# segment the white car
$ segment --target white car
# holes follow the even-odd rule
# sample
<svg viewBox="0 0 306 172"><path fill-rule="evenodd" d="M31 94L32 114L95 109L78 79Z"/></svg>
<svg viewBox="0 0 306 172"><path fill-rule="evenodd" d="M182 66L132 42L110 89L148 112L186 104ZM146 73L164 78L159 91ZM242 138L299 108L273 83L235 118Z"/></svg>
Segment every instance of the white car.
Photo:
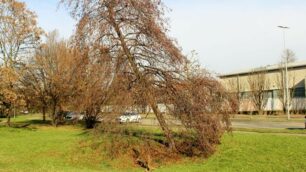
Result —
<svg viewBox="0 0 306 172"><path fill-rule="evenodd" d="M142 117L138 114L133 112L129 113L125 113L119 117L117 118L120 123L124 123L135 122L140 122L141 118Z"/></svg>
<svg viewBox="0 0 306 172"><path fill-rule="evenodd" d="M67 112L66 116L65 114L65 119L68 120L83 120L84 119L84 115L81 114L76 112Z"/></svg>

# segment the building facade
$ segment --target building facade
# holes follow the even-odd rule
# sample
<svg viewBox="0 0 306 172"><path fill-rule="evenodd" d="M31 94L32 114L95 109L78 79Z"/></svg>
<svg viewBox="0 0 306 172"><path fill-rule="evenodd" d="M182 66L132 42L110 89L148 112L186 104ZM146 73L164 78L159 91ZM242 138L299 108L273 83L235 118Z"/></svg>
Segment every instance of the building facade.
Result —
<svg viewBox="0 0 306 172"><path fill-rule="evenodd" d="M286 99L285 89L286 81L285 69L284 64L272 65L248 70L244 70L231 73L225 74L219 76L221 82L228 91L229 92L235 95L239 104L239 112L255 112L259 110L269 112L275 112L284 111L285 109L286 100L288 100L289 106L290 111L295 112L305 112L306 108L305 86L306 70L306 61L304 62L298 62L288 63L288 84L289 92L288 99Z"/></svg>

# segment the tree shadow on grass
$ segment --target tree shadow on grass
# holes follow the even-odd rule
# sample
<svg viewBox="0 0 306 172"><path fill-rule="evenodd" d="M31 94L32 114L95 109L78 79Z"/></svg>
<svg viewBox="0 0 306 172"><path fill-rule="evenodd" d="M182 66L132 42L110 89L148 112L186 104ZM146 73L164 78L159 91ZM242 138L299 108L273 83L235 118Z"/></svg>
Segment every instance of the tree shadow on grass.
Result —
<svg viewBox="0 0 306 172"><path fill-rule="evenodd" d="M289 130L297 131L301 131L306 130L305 128L286 128Z"/></svg>
<svg viewBox="0 0 306 172"><path fill-rule="evenodd" d="M37 126L51 126L51 121L49 120L44 121L36 119L32 119L34 120L20 121L16 122L12 122L10 127L12 128L23 129L36 130L37 128ZM7 125L5 124L3 124L2 127L7 127Z"/></svg>
<svg viewBox="0 0 306 172"><path fill-rule="evenodd" d="M18 123L14 123L9 126L5 125L7 124L2 124L1 123L0 128L6 128L17 129L26 130L35 131L38 129L35 127L30 127L30 124L29 123L25 123L21 124L22 123L16 124ZM14 131L18 131L16 130L11 130Z"/></svg>
<svg viewBox="0 0 306 172"><path fill-rule="evenodd" d="M88 130L84 130L84 131L76 135L79 136L88 136L91 132Z"/></svg>
<svg viewBox="0 0 306 172"><path fill-rule="evenodd" d="M30 120L17 122L13 123L16 125L41 125L46 126L47 124L47 126L51 125L51 121L50 120L42 121L44 120L32 119L34 120Z"/></svg>

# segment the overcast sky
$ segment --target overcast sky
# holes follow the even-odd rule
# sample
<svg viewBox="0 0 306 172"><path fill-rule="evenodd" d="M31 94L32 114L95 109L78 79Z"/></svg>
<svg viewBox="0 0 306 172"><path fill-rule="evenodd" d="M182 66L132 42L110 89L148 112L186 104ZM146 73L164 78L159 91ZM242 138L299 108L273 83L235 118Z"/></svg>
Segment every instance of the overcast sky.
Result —
<svg viewBox="0 0 306 172"><path fill-rule="evenodd" d="M261 66L278 63L283 47L283 42L282 31L276 26L281 25L285 25L291 27L286 33L286 46L294 51L298 60L306 60L306 0L165 0L163 1L171 10L166 15L170 20L170 35L177 39L185 54L189 54L194 49L198 54L198 58L202 65L212 71L219 73L225 73L237 70ZM57 9L57 0L23 0L31 10L35 11L39 18L39 25L48 32L57 28L62 36L68 38L73 32L75 24L64 7Z"/></svg>

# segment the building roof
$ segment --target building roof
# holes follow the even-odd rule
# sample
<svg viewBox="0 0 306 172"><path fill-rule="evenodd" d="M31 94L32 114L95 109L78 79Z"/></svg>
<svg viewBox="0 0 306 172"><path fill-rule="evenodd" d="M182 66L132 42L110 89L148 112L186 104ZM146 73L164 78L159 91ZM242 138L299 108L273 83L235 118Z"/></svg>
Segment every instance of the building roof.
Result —
<svg viewBox="0 0 306 172"><path fill-rule="evenodd" d="M256 72L267 71L271 71L278 70L284 67L284 65L282 64L275 64L273 65L269 65L261 67L254 68L250 69L240 70L232 72L219 75L220 78L229 77L239 75L244 75ZM293 68L302 67L306 67L306 61L297 61L299 62L294 62L288 63L288 69Z"/></svg>

